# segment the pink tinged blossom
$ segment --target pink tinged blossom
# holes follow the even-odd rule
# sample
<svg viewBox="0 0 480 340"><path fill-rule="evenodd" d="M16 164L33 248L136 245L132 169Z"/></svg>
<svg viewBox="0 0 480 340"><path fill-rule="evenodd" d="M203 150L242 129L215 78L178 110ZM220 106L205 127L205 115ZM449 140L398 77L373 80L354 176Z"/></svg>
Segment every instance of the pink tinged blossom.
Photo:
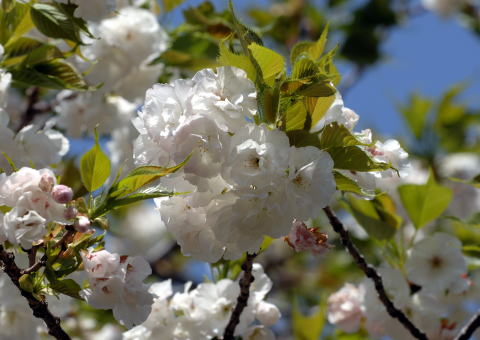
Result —
<svg viewBox="0 0 480 340"><path fill-rule="evenodd" d="M73 198L73 191L70 187L63 185L55 185L52 190L52 196L54 200L58 203L62 204L70 202Z"/></svg>
<svg viewBox="0 0 480 340"><path fill-rule="evenodd" d="M121 256L103 250L96 252L89 251L82 254L85 272L87 273L90 287L81 291L81 296L93 307L99 309L111 309L115 318L122 324L128 328L140 324L146 320L151 311L153 300L153 295L148 292L148 286L143 283L144 279L151 274L151 269L148 263L142 257L135 257Z"/></svg>
<svg viewBox="0 0 480 340"><path fill-rule="evenodd" d="M78 210L75 207L71 206L69 207L67 207L64 213L64 215L65 219L70 220L74 219L77 215L78 214Z"/></svg>
<svg viewBox="0 0 480 340"><path fill-rule="evenodd" d="M292 227L289 233L285 238L285 240L291 248L293 248L296 252L307 251L311 251L315 254L321 254L325 252L332 247L328 242L328 235L324 233L320 232L318 228L308 228L303 221L294 220Z"/></svg>
<svg viewBox="0 0 480 340"><path fill-rule="evenodd" d="M55 183L55 178L48 173L44 173L41 177L39 183L39 187L43 192L50 193L54 187Z"/></svg>
<svg viewBox="0 0 480 340"><path fill-rule="evenodd" d="M84 216L80 215L82 216L77 216L75 220L74 225L75 230L79 232L84 233L90 230L90 219L89 221L88 217Z"/></svg>
<svg viewBox="0 0 480 340"><path fill-rule="evenodd" d="M333 294L328 299L328 321L347 333L352 333L358 331L361 319L364 315L363 306L362 308L365 291L362 285L358 287L347 282L340 290Z"/></svg>

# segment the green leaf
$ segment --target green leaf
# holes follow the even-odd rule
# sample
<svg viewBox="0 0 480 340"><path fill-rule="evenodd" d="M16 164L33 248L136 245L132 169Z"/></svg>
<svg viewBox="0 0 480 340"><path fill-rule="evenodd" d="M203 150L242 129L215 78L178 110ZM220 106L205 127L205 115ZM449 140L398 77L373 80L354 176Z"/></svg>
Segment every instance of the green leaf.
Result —
<svg viewBox="0 0 480 340"><path fill-rule="evenodd" d="M140 192L129 195L127 197L119 198L111 200L108 204L108 210L113 210L118 208L136 203L140 201L161 197L170 197L175 195L175 193L166 191L148 191L146 192Z"/></svg>
<svg viewBox="0 0 480 340"><path fill-rule="evenodd" d="M164 9L167 13L168 12L172 10L184 2L186 0L162 0Z"/></svg>
<svg viewBox="0 0 480 340"><path fill-rule="evenodd" d="M287 136L289 137L290 145L298 147L311 146L319 147L320 146L318 133L311 133L305 130L290 130L292 131L287 131Z"/></svg>
<svg viewBox="0 0 480 340"><path fill-rule="evenodd" d="M303 102L297 98L289 97L283 97L280 102L281 112L285 112L284 114L285 116L284 129L286 132L296 130L303 130L307 119L307 111Z"/></svg>
<svg viewBox="0 0 480 340"><path fill-rule="evenodd" d="M5 58L11 58L25 55L30 53L45 44L35 39L26 37L22 37L15 40L5 46Z"/></svg>
<svg viewBox="0 0 480 340"><path fill-rule="evenodd" d="M143 166L135 169L111 188L109 191L109 197L116 198L123 197L136 191L146 185L162 177L175 172L181 168L187 163L191 156L188 156L184 161L180 163L175 166L168 168L156 166Z"/></svg>
<svg viewBox="0 0 480 340"><path fill-rule="evenodd" d="M324 29L319 39L315 42L300 42L295 45L292 50L290 58L292 65L296 62L297 58L303 53L307 54L310 58L314 60L319 59L323 52L326 44L329 29L329 25L327 24Z"/></svg>
<svg viewBox="0 0 480 340"><path fill-rule="evenodd" d="M372 195L366 192L352 179L348 177L337 171L333 172L336 184L337 190L343 191L344 192L348 192L355 193L355 194L367 197L371 197Z"/></svg>
<svg viewBox="0 0 480 340"><path fill-rule="evenodd" d="M322 299L320 303L319 307L316 312L309 316L305 316L300 312L297 299L295 299L293 308L292 313L292 324L293 332L295 339L300 340L318 340L324 328L327 310L327 304L326 299Z"/></svg>
<svg viewBox="0 0 480 340"><path fill-rule="evenodd" d="M261 69L266 85L273 86L275 79L278 75L284 71L285 67L285 62L283 56L272 50L252 42L248 47Z"/></svg>
<svg viewBox="0 0 480 340"><path fill-rule="evenodd" d="M441 215L445 211L453 197L453 193L451 189L437 184L435 180L432 172L430 172L430 176L427 183L423 185L408 184L397 187L401 201L407 213L415 228L419 229L421 228Z"/></svg>
<svg viewBox="0 0 480 340"><path fill-rule="evenodd" d="M65 279L63 280L58 280L51 282L50 281L50 286L52 289L58 293L61 293L68 296L78 299L82 299L82 297L78 294L81 290L81 288L74 280L70 279Z"/></svg>
<svg viewBox="0 0 480 340"><path fill-rule="evenodd" d="M422 136L428 114L432 106L432 101L427 98L421 96L416 94L411 95L409 104L405 106L400 106L399 109L412 132L414 136L418 139Z"/></svg>
<svg viewBox="0 0 480 340"><path fill-rule="evenodd" d="M82 44L78 28L76 27L75 22L68 14L61 10L61 7L43 3L34 3L29 11L34 24L40 32L51 38L67 39L80 44Z"/></svg>
<svg viewBox="0 0 480 340"><path fill-rule="evenodd" d="M90 192L94 191L101 187L110 175L110 160L102 150L98 142L98 136L96 133L95 140L95 145L86 153L82 157L80 161L80 172L82 181L86 189Z"/></svg>
<svg viewBox="0 0 480 340"><path fill-rule="evenodd" d="M307 57L302 55L302 56L293 66L292 75L291 73L291 78L295 80L300 79L312 79L318 75L319 69L316 63L311 59Z"/></svg>
<svg viewBox="0 0 480 340"><path fill-rule="evenodd" d="M327 149L333 147L341 147L361 145L368 145L361 142L352 134L350 130L343 125L340 125L336 122L328 124L324 127L321 133L320 142L320 149Z"/></svg>
<svg viewBox="0 0 480 340"><path fill-rule="evenodd" d="M458 84L451 87L442 97L439 104L437 116L437 125L447 125L452 124L458 121L465 113L465 107L454 103L454 99L466 88L463 84Z"/></svg>
<svg viewBox="0 0 480 340"><path fill-rule="evenodd" d="M2 10L6 13L10 12L15 6L15 0L2 0L1 4L2 8Z"/></svg>
<svg viewBox="0 0 480 340"><path fill-rule="evenodd" d="M363 150L356 146L348 146L344 147L330 147L326 150L330 155L334 161L334 168L339 169L354 171L364 172L371 171L381 171L390 169L394 169L390 164L379 162L372 160Z"/></svg>
<svg viewBox="0 0 480 340"><path fill-rule="evenodd" d="M16 69L12 69L11 73L14 80L19 83L30 86L35 86L44 87L52 89L67 89L86 90L88 87L83 79L73 66L59 59L46 62L41 62L29 67ZM50 47L46 45L43 47Z"/></svg>
<svg viewBox="0 0 480 340"><path fill-rule="evenodd" d="M34 286L33 281L29 274L23 274L19 279L19 284L21 289L27 292L33 293L34 291Z"/></svg>
<svg viewBox="0 0 480 340"><path fill-rule="evenodd" d="M329 97L307 98L305 100L312 103L311 105L309 104L306 105L312 120L312 127L314 128L319 121L323 118L334 101L335 99L335 95Z"/></svg>
<svg viewBox="0 0 480 340"><path fill-rule="evenodd" d="M332 86L329 81L325 81L323 82L318 82L307 85L302 86L296 93L296 94L309 97L329 97L335 94L336 90L335 87Z"/></svg>
<svg viewBox="0 0 480 340"><path fill-rule="evenodd" d="M348 195L347 199L343 201L346 208L353 216L356 220L365 230L370 236L380 240L387 240L394 236L401 223L401 218L396 213L395 205L392 199L386 194L382 194L371 200L356 198L352 195Z"/></svg>
<svg viewBox="0 0 480 340"><path fill-rule="evenodd" d="M13 40L19 37L31 29L32 25L31 20L29 14L28 16L29 5L14 1L14 7L7 11L0 9L0 44L6 45L8 41Z"/></svg>
<svg viewBox="0 0 480 340"><path fill-rule="evenodd" d="M218 58L218 62L222 65L229 66L233 66L241 69L245 71L249 79L255 82L256 76L255 68L251 62L250 58L248 56L244 55L237 54L231 51L229 47L227 46L226 41L222 41L219 46L220 53Z"/></svg>

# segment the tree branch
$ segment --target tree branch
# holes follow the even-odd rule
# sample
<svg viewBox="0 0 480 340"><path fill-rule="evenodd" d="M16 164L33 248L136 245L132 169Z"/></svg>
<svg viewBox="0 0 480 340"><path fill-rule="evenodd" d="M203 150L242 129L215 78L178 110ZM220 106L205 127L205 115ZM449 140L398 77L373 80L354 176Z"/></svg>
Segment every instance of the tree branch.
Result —
<svg viewBox="0 0 480 340"><path fill-rule="evenodd" d="M250 293L250 288L251 284L254 280L254 277L252 273L253 261L257 254L247 254L246 259L242 266L242 270L244 271L243 275L239 282L240 289L240 293L237 299L237 303L231 315L229 322L224 331L223 340L235 340L234 336L235 330L240 321L241 314L246 306L247 306Z"/></svg>
<svg viewBox="0 0 480 340"><path fill-rule="evenodd" d="M35 317L40 318L44 321L48 329L48 333L58 340L70 340L69 335L62 329L59 318L52 315L48 308L47 302L38 300L30 293L23 290L20 286L19 280L22 275L21 271L15 263L15 258L13 254L5 251L2 245L0 245L0 264L2 264L5 272L10 278L14 284L20 291L21 295L27 299L29 305L32 310Z"/></svg>
<svg viewBox="0 0 480 340"><path fill-rule="evenodd" d="M468 340L473 334L480 326L480 311L478 311L469 321L460 331L458 335L453 339L457 340Z"/></svg>
<svg viewBox="0 0 480 340"><path fill-rule="evenodd" d="M347 231L339 220L328 206L323 209L327 216L335 232L340 235L342 244L345 246L359 267L365 274L369 278L373 281L379 298L385 307L389 315L397 320L411 333L414 338L424 340L428 340L427 336L414 325L402 311L395 307L395 306L386 293L381 276L374 267L367 263L365 259L352 242Z"/></svg>

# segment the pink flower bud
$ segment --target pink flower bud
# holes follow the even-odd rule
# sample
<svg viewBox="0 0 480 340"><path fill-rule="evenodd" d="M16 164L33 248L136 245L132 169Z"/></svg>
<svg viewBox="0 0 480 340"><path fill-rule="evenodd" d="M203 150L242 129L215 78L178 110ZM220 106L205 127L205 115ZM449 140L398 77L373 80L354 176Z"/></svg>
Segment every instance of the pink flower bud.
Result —
<svg viewBox="0 0 480 340"><path fill-rule="evenodd" d="M38 185L41 190L48 193L51 192L55 184L55 179L50 175L46 173L44 173L41 177Z"/></svg>
<svg viewBox="0 0 480 340"><path fill-rule="evenodd" d="M71 188L67 186L63 185L55 185L52 190L52 196L54 200L58 203L67 203L73 199L73 192Z"/></svg>
<svg viewBox="0 0 480 340"><path fill-rule="evenodd" d="M83 233L87 232L90 228L90 221L86 216L80 215L81 216L77 216L75 221L74 224L74 228L79 232Z"/></svg>
<svg viewBox="0 0 480 340"><path fill-rule="evenodd" d="M78 211L75 207L71 206L69 207L67 207L64 213L64 217L68 220L72 220L73 219L77 216L78 212Z"/></svg>
<svg viewBox="0 0 480 340"><path fill-rule="evenodd" d="M328 235L320 231L316 228L308 228L303 221L294 220L292 227L289 233L285 238L285 242L297 252L304 251L311 251L315 254L320 254L326 251L331 248L331 245L327 243L328 239Z"/></svg>

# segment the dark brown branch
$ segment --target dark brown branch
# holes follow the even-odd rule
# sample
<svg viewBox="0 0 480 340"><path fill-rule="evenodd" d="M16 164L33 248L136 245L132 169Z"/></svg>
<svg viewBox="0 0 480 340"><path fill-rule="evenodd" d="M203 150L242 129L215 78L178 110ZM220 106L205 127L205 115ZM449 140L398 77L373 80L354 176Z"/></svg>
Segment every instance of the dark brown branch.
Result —
<svg viewBox="0 0 480 340"><path fill-rule="evenodd" d="M40 99L40 88L38 87L33 87L28 89L26 93L27 97L27 106L21 118L21 121L19 126L18 127L17 132L32 122L35 117L37 113L36 105Z"/></svg>
<svg viewBox="0 0 480 340"><path fill-rule="evenodd" d="M237 303L233 311L229 321L224 331L223 340L234 340L234 336L235 330L240 321L240 316L244 309L247 305L250 294L250 289L251 283L255 280L252 272L253 262L254 258L258 255L254 254L247 254L246 259L242 266L243 275L239 282L240 289L240 293L237 299Z"/></svg>
<svg viewBox="0 0 480 340"><path fill-rule="evenodd" d="M373 281L379 298L385 307L389 315L397 320L411 333L414 338L424 340L428 340L427 336L415 326L401 310L396 307L390 299L387 294L381 277L374 267L367 263L365 259L352 242L347 231L339 220L328 206L323 209L327 216L335 232L340 235L342 244L346 247L358 266L365 274L369 278Z"/></svg>
<svg viewBox="0 0 480 340"><path fill-rule="evenodd" d="M43 320L47 326L50 335L59 340L70 340L69 335L62 329L59 318L52 315L48 308L47 302L38 300L30 293L21 289L19 281L22 274L15 262L14 254L5 251L2 245L0 245L0 261L6 274L8 275L14 284L20 291L21 295L26 298L34 316Z"/></svg>
<svg viewBox="0 0 480 340"><path fill-rule="evenodd" d="M21 274L23 275L32 273L38 270L42 267L46 265L47 261L47 257L45 254L40 260L30 266L30 267L23 270L21 270Z"/></svg>
<svg viewBox="0 0 480 340"><path fill-rule="evenodd" d="M473 334L480 326L480 311L478 311L469 321L460 331L458 335L455 338L455 340L468 340Z"/></svg>

